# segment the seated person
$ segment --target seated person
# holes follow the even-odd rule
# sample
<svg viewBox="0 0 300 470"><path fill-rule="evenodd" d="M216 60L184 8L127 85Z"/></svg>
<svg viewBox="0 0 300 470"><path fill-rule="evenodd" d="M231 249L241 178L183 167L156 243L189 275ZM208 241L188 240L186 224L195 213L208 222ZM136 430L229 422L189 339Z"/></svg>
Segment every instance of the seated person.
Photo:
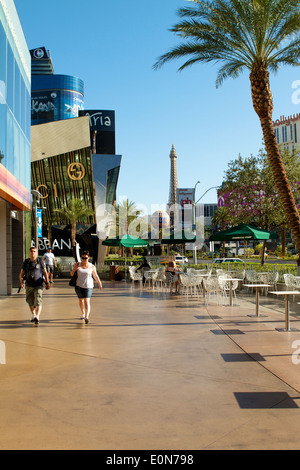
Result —
<svg viewBox="0 0 300 470"><path fill-rule="evenodd" d="M146 259L145 257L143 260L143 261L142 265L138 268L137 267L137 271L140 271L141 269L143 276L143 284L145 284L145 280L144 273L145 271L149 271L151 268L149 264Z"/></svg>
<svg viewBox="0 0 300 470"><path fill-rule="evenodd" d="M180 281L178 277L178 273L180 272L179 268L177 267L175 262L174 261L170 261L165 271L167 273L172 273L174 277L174 283L171 283L171 287L170 291L171 295L173 290L173 286L174 284L176 288L176 292L174 293L178 293L179 291L179 289Z"/></svg>

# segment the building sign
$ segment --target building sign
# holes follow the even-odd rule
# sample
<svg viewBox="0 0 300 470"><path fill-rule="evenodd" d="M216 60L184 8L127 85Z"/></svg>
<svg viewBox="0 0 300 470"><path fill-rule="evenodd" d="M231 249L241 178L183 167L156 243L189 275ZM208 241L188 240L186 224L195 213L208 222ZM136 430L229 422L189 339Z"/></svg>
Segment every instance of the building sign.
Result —
<svg viewBox="0 0 300 470"><path fill-rule="evenodd" d="M80 92L66 90L36 91L32 90L32 100L31 111L33 124L66 119L78 117L79 111L84 108L84 101L83 96Z"/></svg>
<svg viewBox="0 0 300 470"><path fill-rule="evenodd" d="M42 238L43 236L42 230L43 226L42 221L42 216L43 210L39 208L37 208L36 211L36 215L37 219L36 224L37 222L37 230L38 238Z"/></svg>
<svg viewBox="0 0 300 470"><path fill-rule="evenodd" d="M85 170L84 166L80 163L79 162L75 162L75 163L70 164L67 170L67 171L69 178L73 180L74 181L79 181L83 179L85 175Z"/></svg>
<svg viewBox="0 0 300 470"><path fill-rule="evenodd" d="M79 116L89 116L90 120L90 126L92 131L108 131L115 132L115 112L113 111L97 110L99 111L93 110L83 110L85 111L80 111Z"/></svg>
<svg viewBox="0 0 300 470"><path fill-rule="evenodd" d="M183 207L183 208L187 205L192 205L195 200L195 189L193 188L188 189L184 188L181 188L177 189L177 203Z"/></svg>
<svg viewBox="0 0 300 470"><path fill-rule="evenodd" d="M42 48L37 48L33 50L30 51L31 57L34 60L48 59L50 58L45 47L40 47Z"/></svg>
<svg viewBox="0 0 300 470"><path fill-rule="evenodd" d="M298 121L300 118L300 113L298 113L287 117L283 115L279 117L281 118L274 121L273 122L273 126L287 125L287 126L294 122Z"/></svg>
<svg viewBox="0 0 300 470"><path fill-rule="evenodd" d="M82 111L79 111L79 116L89 116L90 122L91 142L92 150L94 154L105 154L114 155L116 151L115 138L115 112L108 110L86 110Z"/></svg>

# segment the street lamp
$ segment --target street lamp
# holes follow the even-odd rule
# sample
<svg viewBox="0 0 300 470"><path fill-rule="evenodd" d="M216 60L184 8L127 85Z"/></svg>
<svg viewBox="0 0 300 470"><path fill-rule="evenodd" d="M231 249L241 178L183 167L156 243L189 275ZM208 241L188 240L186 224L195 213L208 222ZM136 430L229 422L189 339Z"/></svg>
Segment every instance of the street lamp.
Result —
<svg viewBox="0 0 300 470"><path fill-rule="evenodd" d="M192 229L195 235L196 233L196 207L199 202L210 190L215 189L219 189L219 186L210 187L206 192L202 194L200 198L195 203L196 188L200 181L198 181L195 186L194 197L192 215L193 222ZM194 245L193 254L193 263L196 264L197 264L197 249L196 245Z"/></svg>

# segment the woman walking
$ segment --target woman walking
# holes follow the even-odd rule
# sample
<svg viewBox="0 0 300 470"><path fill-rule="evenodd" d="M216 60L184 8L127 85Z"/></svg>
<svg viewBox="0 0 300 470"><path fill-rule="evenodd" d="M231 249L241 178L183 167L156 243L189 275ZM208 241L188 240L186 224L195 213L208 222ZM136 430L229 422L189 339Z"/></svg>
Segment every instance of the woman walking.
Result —
<svg viewBox="0 0 300 470"><path fill-rule="evenodd" d="M102 284L100 279L97 273L95 266L89 262L90 255L88 251L82 251L81 262L75 264L74 269L70 272L72 277L77 271L77 278L75 290L79 300L79 304L82 314L82 320L85 320L85 323L88 324L91 309L90 300L92 296L94 285L94 279L98 284L100 289L102 289Z"/></svg>

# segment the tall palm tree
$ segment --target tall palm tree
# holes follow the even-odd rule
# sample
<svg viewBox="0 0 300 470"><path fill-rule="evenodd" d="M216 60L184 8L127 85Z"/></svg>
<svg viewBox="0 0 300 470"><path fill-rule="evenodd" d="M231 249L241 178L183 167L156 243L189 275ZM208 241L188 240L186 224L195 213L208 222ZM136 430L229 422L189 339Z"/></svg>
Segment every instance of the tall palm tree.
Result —
<svg viewBox="0 0 300 470"><path fill-rule="evenodd" d="M219 207L212 218L212 223L216 225L221 224L222 231L226 229L226 225L229 218L229 210L227 207L223 206ZM225 242L223 241L222 245L223 257L226 255Z"/></svg>
<svg viewBox="0 0 300 470"><path fill-rule="evenodd" d="M75 199L70 200L69 204L64 205L62 209L55 209L55 212L61 214L67 221L71 223L71 239L72 247L75 247L76 243L76 236L77 222L83 219L83 220L87 217L94 215L94 211L87 208L84 202L80 199Z"/></svg>
<svg viewBox="0 0 300 470"><path fill-rule="evenodd" d="M161 56L153 68L158 68L168 61L184 57L189 58L178 70L182 70L196 63L205 63L212 62L221 64L218 72L216 84L218 88L227 77L237 78L244 69L249 69L253 106L259 118L263 133L266 149L276 184L299 254L298 265L300 265L300 216L282 160L276 140L272 123L273 105L273 99L270 87L269 72L276 72L280 65L289 65L296 66L300 65L300 0L190 0L194 5L180 9L178 13L181 20L170 30L183 38L183 43Z"/></svg>

